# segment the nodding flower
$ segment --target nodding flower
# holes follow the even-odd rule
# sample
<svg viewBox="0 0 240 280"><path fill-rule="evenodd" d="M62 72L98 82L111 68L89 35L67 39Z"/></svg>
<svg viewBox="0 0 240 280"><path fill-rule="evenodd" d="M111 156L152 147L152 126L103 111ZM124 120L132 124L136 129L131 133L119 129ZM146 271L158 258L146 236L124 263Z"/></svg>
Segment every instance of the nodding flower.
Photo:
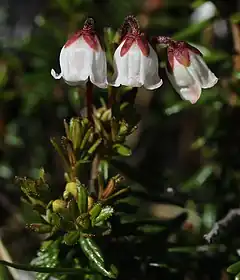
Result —
<svg viewBox="0 0 240 280"><path fill-rule="evenodd" d="M163 45L167 46L168 66L167 64L166 71L169 79L175 89L180 95L182 99L190 101L193 104L197 102L201 95L202 89L211 88L217 83L218 79L207 66L203 59L200 51L194 47L183 41L175 41L168 37L160 36L156 38L156 42Z"/></svg>
<svg viewBox="0 0 240 280"><path fill-rule="evenodd" d="M89 80L95 85L101 88L107 88L107 67L106 56L101 46L99 39L94 30L94 22L92 18L88 18L85 22L83 28L74 34L65 44L62 48L60 54L60 63L61 73L57 74L54 69L51 70L51 74L55 79L59 79L63 78L66 83L73 86L80 85L85 85L88 80Z"/></svg>
<svg viewBox="0 0 240 280"><path fill-rule="evenodd" d="M121 85L132 87L139 87L143 86L148 89L152 90L157 88L162 85L162 81L159 76L158 71L158 58L156 53L152 47L147 40L144 34L140 32L140 29L136 18L132 16L128 16L125 20L121 30L121 42L114 54L114 73L110 85L117 87Z"/></svg>

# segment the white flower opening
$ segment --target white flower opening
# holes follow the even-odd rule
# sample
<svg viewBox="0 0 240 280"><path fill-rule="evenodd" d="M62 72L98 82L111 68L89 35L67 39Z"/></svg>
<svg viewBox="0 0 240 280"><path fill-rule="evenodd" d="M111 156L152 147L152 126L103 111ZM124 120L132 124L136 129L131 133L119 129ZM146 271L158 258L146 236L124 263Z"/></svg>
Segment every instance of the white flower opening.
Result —
<svg viewBox="0 0 240 280"><path fill-rule="evenodd" d="M121 49L125 41L124 39L123 41L116 50L114 56L114 74L112 80L109 84L113 86L118 87L121 85L132 87L139 87L143 86L149 90L153 90L161 86L163 83L158 74L158 59L157 55L151 46L149 44L150 51L148 56L144 56L141 50L135 41L127 52L127 53L122 56L120 55Z"/></svg>
<svg viewBox="0 0 240 280"><path fill-rule="evenodd" d="M190 65L191 66L187 67L179 63L175 57L173 63L173 69L170 73L166 68L168 77L170 81L175 89L180 95L182 99L190 101L194 105L200 97L202 90L202 88L205 89L213 87L217 83L218 79L211 71L206 64L201 56L189 50Z"/></svg>
<svg viewBox="0 0 240 280"><path fill-rule="evenodd" d="M98 44L98 52L89 46L81 35L78 39L67 46L63 46L63 47L60 53L60 63L61 73L57 74L53 68L51 71L51 75L56 79L63 78L67 84L72 86L81 85L85 85L88 79L95 85L101 88L107 88L107 65L105 52L103 51L97 38Z"/></svg>

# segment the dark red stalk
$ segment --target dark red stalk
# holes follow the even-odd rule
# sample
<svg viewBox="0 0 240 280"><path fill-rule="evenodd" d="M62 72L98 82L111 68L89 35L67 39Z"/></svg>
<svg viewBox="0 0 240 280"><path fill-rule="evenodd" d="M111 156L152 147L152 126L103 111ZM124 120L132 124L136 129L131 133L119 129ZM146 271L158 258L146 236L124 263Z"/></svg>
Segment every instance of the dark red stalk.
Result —
<svg viewBox="0 0 240 280"><path fill-rule="evenodd" d="M93 125L93 85L89 80L86 85L86 101L87 113L88 119Z"/></svg>

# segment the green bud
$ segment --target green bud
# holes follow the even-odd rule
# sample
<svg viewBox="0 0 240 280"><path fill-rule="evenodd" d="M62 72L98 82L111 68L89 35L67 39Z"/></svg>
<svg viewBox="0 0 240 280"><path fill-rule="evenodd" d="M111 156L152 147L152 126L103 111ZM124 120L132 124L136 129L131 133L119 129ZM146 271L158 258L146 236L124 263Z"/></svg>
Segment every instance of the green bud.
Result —
<svg viewBox="0 0 240 280"><path fill-rule="evenodd" d="M102 121L106 121L111 120L112 116L112 111L113 110L109 109L107 110L102 114L101 119Z"/></svg>
<svg viewBox="0 0 240 280"><path fill-rule="evenodd" d="M89 196L88 197L88 209L89 211L92 207L94 203L94 201L93 197Z"/></svg>
<svg viewBox="0 0 240 280"><path fill-rule="evenodd" d="M76 220L77 225L86 230L87 229L89 228L90 224L89 216L88 213L83 213L85 214L80 215Z"/></svg>
<svg viewBox="0 0 240 280"><path fill-rule="evenodd" d="M68 210L71 217L73 217L75 219L78 215L78 207L76 201L73 199L69 201L67 207Z"/></svg>
<svg viewBox="0 0 240 280"><path fill-rule="evenodd" d="M77 189L77 203L80 214L87 213L88 209L88 194L86 189L78 180L76 185Z"/></svg>
<svg viewBox="0 0 240 280"><path fill-rule="evenodd" d="M63 200L58 199L54 201L53 200L52 206L53 212L58 213L60 213L65 212L66 208L66 206L67 206L65 201Z"/></svg>
<svg viewBox="0 0 240 280"><path fill-rule="evenodd" d="M94 115L98 118L101 118L102 114L106 111L106 107L104 106L99 108L98 108L95 113Z"/></svg>
<svg viewBox="0 0 240 280"><path fill-rule="evenodd" d="M76 244L78 242L80 235L79 231L71 231L65 234L63 239L65 244L70 246Z"/></svg>
<svg viewBox="0 0 240 280"><path fill-rule="evenodd" d="M89 148L88 153L90 155L94 153L98 147L102 142L102 139L100 138L98 139L97 139L95 143Z"/></svg>
<svg viewBox="0 0 240 280"><path fill-rule="evenodd" d="M113 147L113 148L119 155L124 156L130 156L131 154L132 153L130 148L124 145L120 144L115 144Z"/></svg>
<svg viewBox="0 0 240 280"><path fill-rule="evenodd" d="M82 129L80 120L77 118L72 118L70 122L69 131L71 142L72 140L74 150L75 150L80 147L80 145L82 138Z"/></svg>
<svg viewBox="0 0 240 280"><path fill-rule="evenodd" d="M26 226L35 232L42 234L51 232L52 228L52 226L50 225L41 224L37 223L34 223Z"/></svg>
<svg viewBox="0 0 240 280"><path fill-rule="evenodd" d="M61 219L59 215L55 213L52 213L51 216L51 221L50 221L52 225L53 225L57 228L60 228L61 226Z"/></svg>
<svg viewBox="0 0 240 280"><path fill-rule="evenodd" d="M69 192L75 199L77 196L77 186L76 182L70 182L66 184L65 190L68 194Z"/></svg>
<svg viewBox="0 0 240 280"><path fill-rule="evenodd" d="M89 139L89 138L91 135L93 131L93 127L90 127L86 132L84 135L83 139L81 143L80 148L81 150L84 149Z"/></svg>
<svg viewBox="0 0 240 280"><path fill-rule="evenodd" d="M111 127L112 141L115 142L116 140L116 136L118 132L119 128L119 122L115 119L117 118L112 118L111 121Z"/></svg>
<svg viewBox="0 0 240 280"><path fill-rule="evenodd" d="M64 123L65 133L68 139L69 138L70 140L69 127L69 126L66 120L64 118Z"/></svg>
<svg viewBox="0 0 240 280"><path fill-rule="evenodd" d="M95 117L94 116L94 121L95 129L99 132L101 132L102 127L101 124L100 120Z"/></svg>
<svg viewBox="0 0 240 280"><path fill-rule="evenodd" d="M86 127L89 123L89 121L87 117L86 117L82 119L81 122L82 125L85 129L85 125Z"/></svg>
<svg viewBox="0 0 240 280"><path fill-rule="evenodd" d="M64 200L67 200L69 196L69 192L65 190L63 193L63 196Z"/></svg>
<svg viewBox="0 0 240 280"><path fill-rule="evenodd" d="M121 136L122 135L126 135L126 134L128 131L128 126L126 122L121 122L119 130L119 135Z"/></svg>
<svg viewBox="0 0 240 280"><path fill-rule="evenodd" d="M102 206L101 203L96 203L89 212L91 221L92 222L92 226L96 225L95 224L95 221L97 217L101 211L102 210Z"/></svg>

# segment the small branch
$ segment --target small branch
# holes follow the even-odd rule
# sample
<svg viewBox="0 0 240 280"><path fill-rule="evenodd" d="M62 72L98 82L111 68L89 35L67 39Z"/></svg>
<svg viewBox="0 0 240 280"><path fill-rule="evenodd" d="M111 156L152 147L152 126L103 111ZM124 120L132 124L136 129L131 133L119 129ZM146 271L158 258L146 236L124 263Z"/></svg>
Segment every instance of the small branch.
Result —
<svg viewBox="0 0 240 280"><path fill-rule="evenodd" d="M209 233L204 235L204 237L209 243L212 242L212 239L217 236L222 229L227 227L236 217L240 216L240 208L236 208L229 211L227 215L222 219L215 223L212 229Z"/></svg>
<svg viewBox="0 0 240 280"><path fill-rule="evenodd" d="M108 99L108 108L112 108L113 104L116 102L116 89L114 87L110 87L112 88L109 88L108 93L109 94Z"/></svg>
<svg viewBox="0 0 240 280"><path fill-rule="evenodd" d="M89 80L86 85L86 99L87 113L89 121L93 124L94 123L93 120L93 85Z"/></svg>
<svg viewBox="0 0 240 280"><path fill-rule="evenodd" d="M0 261L0 265L8 266L13 268L25 271L32 271L40 273L60 274L99 274L96 272L92 271L88 269L80 268L53 268L41 267L29 265L20 264L8 262L1 260Z"/></svg>
<svg viewBox="0 0 240 280"><path fill-rule="evenodd" d="M90 177L89 188L90 193L95 192L95 180L97 179L98 173L98 169L100 161L99 155L97 153L93 160L92 164Z"/></svg>

